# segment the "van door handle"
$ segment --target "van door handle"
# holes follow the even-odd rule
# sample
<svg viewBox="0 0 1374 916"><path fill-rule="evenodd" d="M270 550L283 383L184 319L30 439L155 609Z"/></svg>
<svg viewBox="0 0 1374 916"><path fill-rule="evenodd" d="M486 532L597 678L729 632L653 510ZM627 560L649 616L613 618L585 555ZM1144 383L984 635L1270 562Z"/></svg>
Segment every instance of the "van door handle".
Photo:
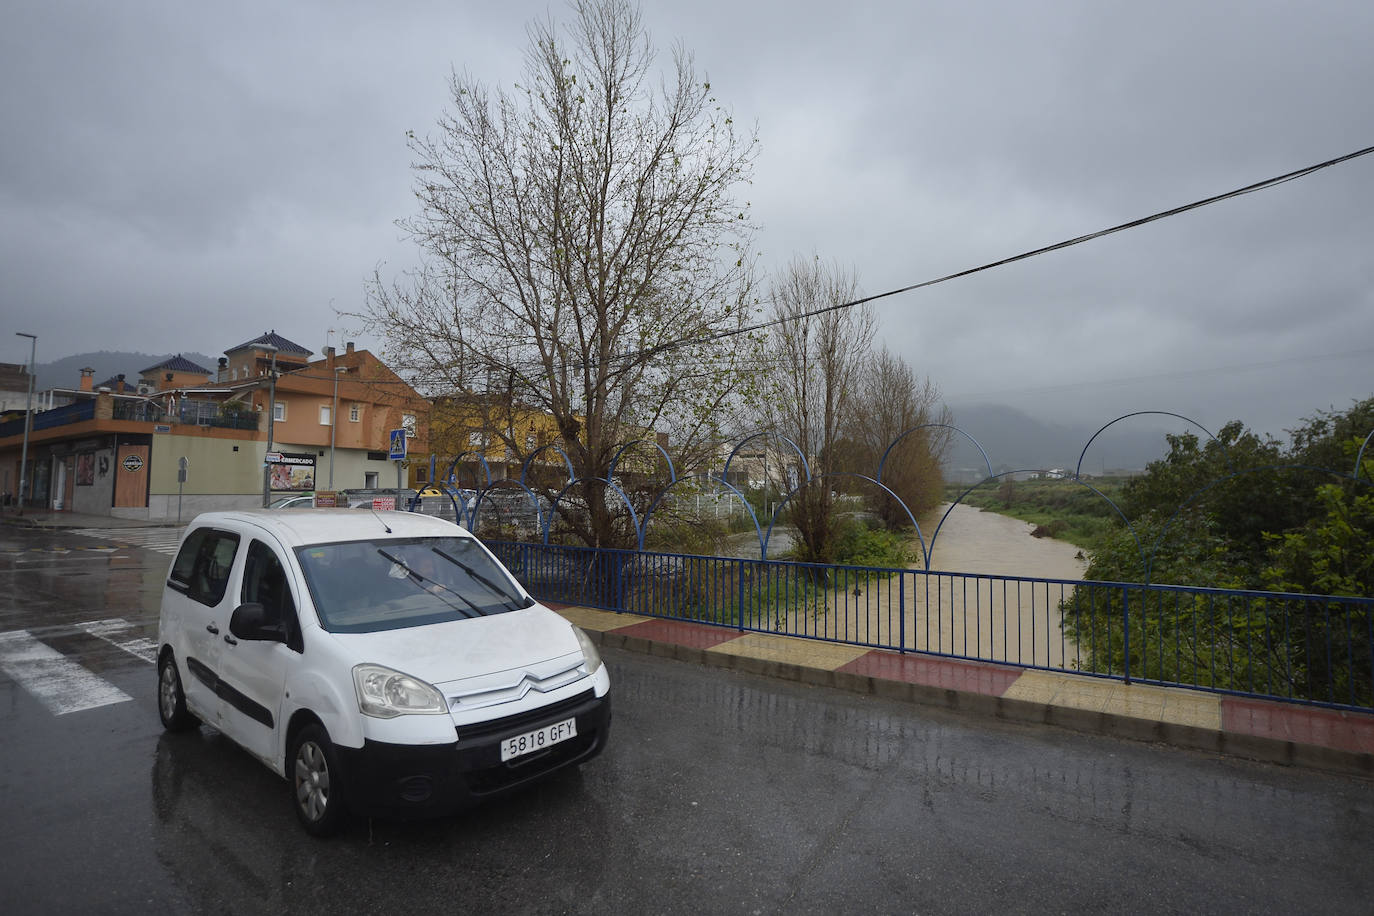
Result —
<svg viewBox="0 0 1374 916"><path fill-rule="evenodd" d="M224 641L228 644L232 646L236 646L238 644L238 640L234 639L230 634L225 634Z"/></svg>
<svg viewBox="0 0 1374 916"><path fill-rule="evenodd" d="M214 623L206 625L206 631L213 635L218 635L220 631Z"/></svg>

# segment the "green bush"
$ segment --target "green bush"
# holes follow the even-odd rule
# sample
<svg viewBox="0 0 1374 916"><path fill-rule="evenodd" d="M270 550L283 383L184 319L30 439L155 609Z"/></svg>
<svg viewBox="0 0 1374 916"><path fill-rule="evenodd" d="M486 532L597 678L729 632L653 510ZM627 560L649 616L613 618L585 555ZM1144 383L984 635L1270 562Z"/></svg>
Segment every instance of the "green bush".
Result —
<svg viewBox="0 0 1374 916"><path fill-rule="evenodd" d="M842 526L836 541L836 564L843 565L888 568L906 568L914 559L905 532L894 532L881 527L874 527L859 521L849 521Z"/></svg>

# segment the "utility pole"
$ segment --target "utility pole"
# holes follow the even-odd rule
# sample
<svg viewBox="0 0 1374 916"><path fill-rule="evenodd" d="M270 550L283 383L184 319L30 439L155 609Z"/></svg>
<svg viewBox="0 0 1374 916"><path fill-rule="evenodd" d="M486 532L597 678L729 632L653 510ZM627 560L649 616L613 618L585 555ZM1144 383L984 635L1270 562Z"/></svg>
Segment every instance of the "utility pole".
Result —
<svg viewBox="0 0 1374 916"><path fill-rule="evenodd" d="M267 508L270 503L271 463L267 461L268 454L272 451L273 444L275 409L275 399L276 355L279 348L270 344L264 344L259 348L270 353L271 357L269 372L270 381L268 409L269 417L266 447L264 455L263 498L263 508Z"/></svg>
<svg viewBox="0 0 1374 916"><path fill-rule="evenodd" d="M27 481L26 477L28 445L32 423L32 405L34 386L34 380L36 345L36 335L22 332L16 332L16 336L26 337L31 340L31 353L28 376L28 387L23 444L19 477L18 514L22 517L24 510L24 498Z"/></svg>
<svg viewBox="0 0 1374 916"><path fill-rule="evenodd" d="M333 370L334 380L333 403L331 415L331 435L329 465L328 488L331 492L334 491L334 465L338 409L338 387L339 373L349 371L347 366L336 366Z"/></svg>

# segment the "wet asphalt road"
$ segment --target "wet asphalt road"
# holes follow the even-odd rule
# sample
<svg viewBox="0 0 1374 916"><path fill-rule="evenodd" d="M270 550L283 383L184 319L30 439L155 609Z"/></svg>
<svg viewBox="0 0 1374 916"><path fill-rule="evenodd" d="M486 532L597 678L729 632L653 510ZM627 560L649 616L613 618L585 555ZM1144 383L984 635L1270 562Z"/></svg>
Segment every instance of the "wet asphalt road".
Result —
<svg viewBox="0 0 1374 916"><path fill-rule="evenodd" d="M20 630L127 694L129 700L58 716L0 670L0 900L5 912L580 913L963 913L1006 912L1369 913L1374 895L1374 786L1367 781L977 718L613 651L607 653L616 705L610 745L601 758L515 798L452 818L418 823L356 822L342 837L318 842L297 827L284 782L206 727L185 735L163 735L155 709L153 665L140 656L140 638L155 639L157 600L170 557L137 548L110 549L88 538L0 527L0 640ZM83 630L74 625L110 619L127 621Z"/></svg>

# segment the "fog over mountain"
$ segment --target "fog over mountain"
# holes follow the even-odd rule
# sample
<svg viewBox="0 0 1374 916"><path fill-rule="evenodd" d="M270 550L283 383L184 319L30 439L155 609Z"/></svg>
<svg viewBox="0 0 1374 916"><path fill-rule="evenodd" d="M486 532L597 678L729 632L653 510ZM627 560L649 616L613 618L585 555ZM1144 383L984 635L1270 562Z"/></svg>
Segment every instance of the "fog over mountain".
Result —
<svg viewBox="0 0 1374 916"><path fill-rule="evenodd" d="M136 384L141 370L157 365L171 357L179 355L214 372L217 365L217 358L194 352L154 354L129 351L102 351L77 354L45 363L38 363L35 372L35 392L56 388L79 388L82 368L94 368L94 383L98 384L123 372L129 383Z"/></svg>
<svg viewBox="0 0 1374 916"><path fill-rule="evenodd" d="M1175 418L1157 414L1144 414L1113 423L1117 416L1107 416L1095 424L1063 424L1035 417L1021 410L1001 405L976 405L964 407L952 406L954 425L981 444L994 473L1015 470L1063 468L1073 472L1082 456L1082 474L1093 475L1142 470L1148 462L1162 457L1168 450L1166 434L1191 430L1204 437L1203 431ZM976 446L963 435L955 434L945 461L946 472L951 479L972 480L987 476L987 464ZM1110 423L1110 427L1095 439L1094 434ZM1092 439L1092 445L1084 455L1084 448Z"/></svg>

